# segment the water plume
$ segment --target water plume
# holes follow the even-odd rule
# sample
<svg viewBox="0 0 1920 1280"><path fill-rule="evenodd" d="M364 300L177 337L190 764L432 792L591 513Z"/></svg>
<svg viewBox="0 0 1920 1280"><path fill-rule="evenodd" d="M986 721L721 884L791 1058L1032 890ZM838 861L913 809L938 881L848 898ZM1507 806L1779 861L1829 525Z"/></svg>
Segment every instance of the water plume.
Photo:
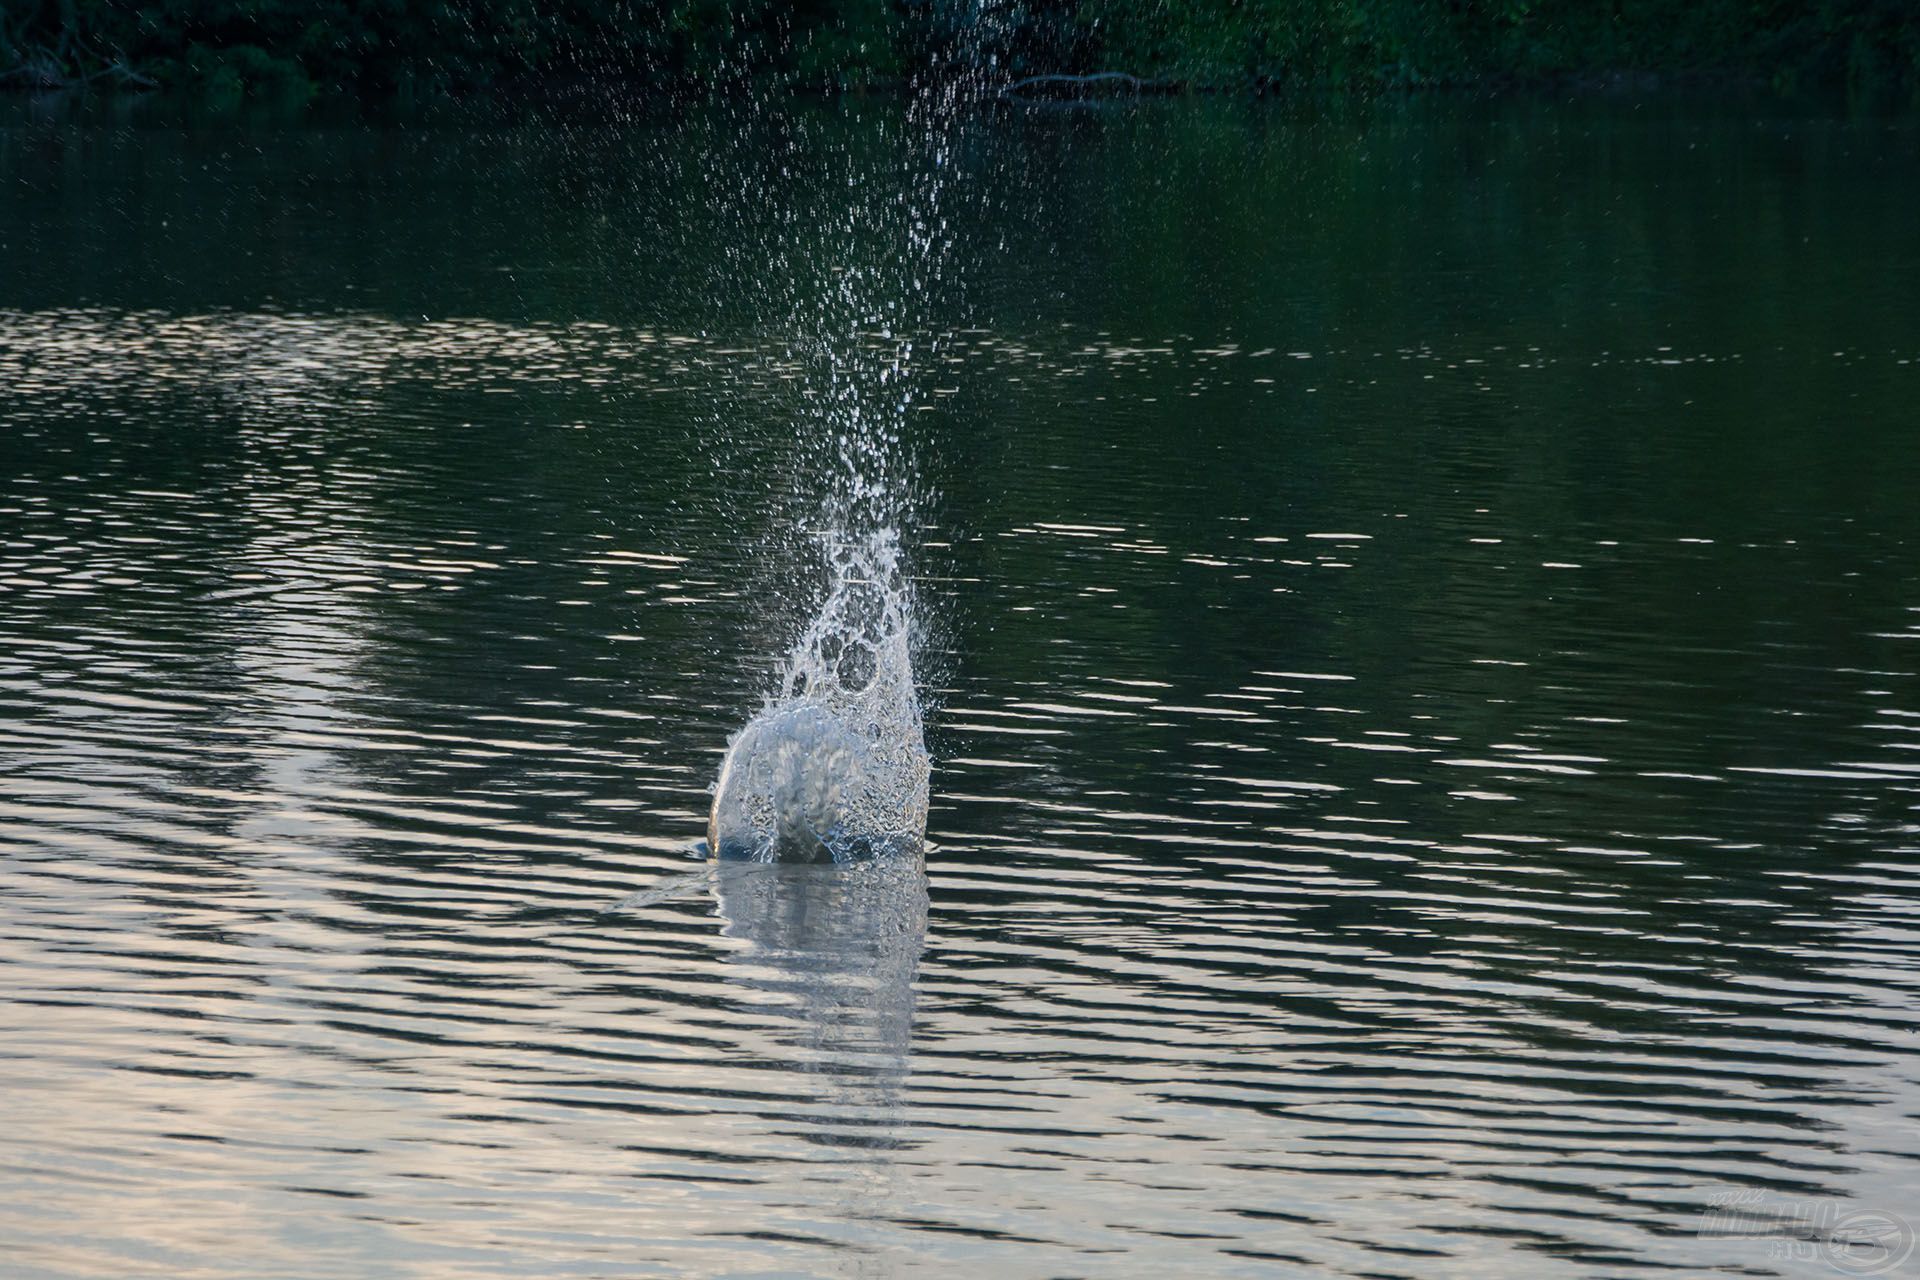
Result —
<svg viewBox="0 0 1920 1280"><path fill-rule="evenodd" d="M913 672L914 606L902 535L925 500L909 425L928 395L927 378L940 359L940 334L929 321L936 299L951 303L957 165L969 109L983 96L990 72L972 52L996 7L975 5L956 44L964 65L917 88L903 115L873 122L891 141L882 151L899 167L894 173L861 173L844 152L797 129L793 170L814 174L817 218L797 218L826 253L805 263L815 284L790 291L790 363L806 374L794 492L818 503L794 514L823 533L830 586L788 654L777 691L728 745L709 822L709 847L720 860L848 862L922 847L931 770Z"/></svg>
<svg viewBox="0 0 1920 1280"><path fill-rule="evenodd" d="M852 862L882 854L918 851L925 836L931 768L911 666L911 589L901 567L898 537L887 529L828 548L834 576L827 597L788 655L779 691L731 742L716 787L708 834L709 848L722 860Z"/></svg>

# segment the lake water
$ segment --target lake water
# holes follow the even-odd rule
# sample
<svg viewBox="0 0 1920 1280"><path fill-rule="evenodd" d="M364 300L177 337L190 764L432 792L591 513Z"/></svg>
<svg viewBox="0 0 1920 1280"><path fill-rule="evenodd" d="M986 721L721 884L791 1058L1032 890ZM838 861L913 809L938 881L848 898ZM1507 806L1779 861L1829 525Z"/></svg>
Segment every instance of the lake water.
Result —
<svg viewBox="0 0 1920 1280"><path fill-rule="evenodd" d="M912 124L886 102L616 124L189 126L7 106L0 137L0 1233L10 1276L1546 1276L1914 1274L1920 1157L1920 125L1764 101L1429 98L1371 104L985 108L955 128L933 201ZM883 460L919 588L933 803L925 866L704 872L695 854L716 765L817 598L821 432L870 410L858 385L831 415L834 323L879 308L919 343Z"/></svg>

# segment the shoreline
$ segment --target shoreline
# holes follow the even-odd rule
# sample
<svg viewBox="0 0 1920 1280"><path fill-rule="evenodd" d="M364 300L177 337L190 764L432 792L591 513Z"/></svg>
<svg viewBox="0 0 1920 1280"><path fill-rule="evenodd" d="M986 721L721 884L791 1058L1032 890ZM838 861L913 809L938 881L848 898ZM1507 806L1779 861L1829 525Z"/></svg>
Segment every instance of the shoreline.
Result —
<svg viewBox="0 0 1920 1280"><path fill-rule="evenodd" d="M675 86L639 76L516 80L483 87L416 93L342 85L299 96L251 93L214 100L187 87L150 84L81 82L47 85L0 81L0 102L70 110L155 111L198 118L274 116L285 117L496 115L517 119L554 109L564 114L606 112L624 116L670 115L750 99L763 105L909 100L917 89L903 79L842 88L797 85ZM1535 76L1508 74L1414 84L1268 82L1241 86L1138 77L1120 71L1075 75L1045 72L978 93L978 107L1096 107L1144 102L1353 103L1446 99L1465 100L1566 94L1591 99L1674 95L1861 104L1897 115L1920 109L1920 85L1858 87L1842 83L1784 83L1756 73L1726 70L1645 71L1614 70Z"/></svg>
<svg viewBox="0 0 1920 1280"><path fill-rule="evenodd" d="M1920 94L1920 10L1896 0L1649 0L1625 10L1564 0L1510 0L1484 5L1410 6L1363 0L1300 0L1284 5L1177 5L1158 0L1051 0L1043 5L905 0L825 0L799 7L768 0L474 0L442 5L321 4L298 0L267 6L185 7L113 0L68 0L0 14L0 91L156 93L227 111L247 102L488 100L512 103L583 91L681 103L731 95L898 94L905 87L968 85L990 95L1021 85L1021 96L1079 97L1093 91L1251 97L1292 94L1370 94L1596 87L1650 88L1695 82L1906 97Z"/></svg>

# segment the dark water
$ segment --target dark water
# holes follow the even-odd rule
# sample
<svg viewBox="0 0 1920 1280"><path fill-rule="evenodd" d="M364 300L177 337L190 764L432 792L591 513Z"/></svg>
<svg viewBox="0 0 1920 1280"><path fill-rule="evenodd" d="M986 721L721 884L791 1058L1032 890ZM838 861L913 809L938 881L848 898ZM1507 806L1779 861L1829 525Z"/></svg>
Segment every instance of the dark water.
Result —
<svg viewBox="0 0 1920 1280"><path fill-rule="evenodd" d="M833 200L891 209L911 136L887 105L802 111L799 124L173 130L11 113L0 133L0 1241L19 1276L1201 1275L1536 1276L1914 1274L1920 1146L1920 127L1779 106L1659 100L986 112L959 137L948 257L902 318L928 339L905 422L936 778L926 868L700 874L689 854L725 738L755 708L816 584L804 548L815 376L785 332L835 280L891 254L885 219L836 223ZM800 164L775 183L753 165L796 135Z"/></svg>

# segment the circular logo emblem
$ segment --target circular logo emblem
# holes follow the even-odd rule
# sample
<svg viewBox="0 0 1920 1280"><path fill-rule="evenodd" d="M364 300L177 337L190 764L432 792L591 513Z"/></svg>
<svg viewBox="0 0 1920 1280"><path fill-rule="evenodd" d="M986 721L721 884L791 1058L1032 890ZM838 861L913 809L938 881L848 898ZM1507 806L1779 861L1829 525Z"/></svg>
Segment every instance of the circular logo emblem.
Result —
<svg viewBox="0 0 1920 1280"><path fill-rule="evenodd" d="M1914 1252L1916 1240L1913 1225L1901 1217L1877 1210L1855 1210L1840 1217L1823 1243L1822 1250L1828 1262L1842 1275L1863 1277L1884 1275L1905 1262Z"/></svg>

